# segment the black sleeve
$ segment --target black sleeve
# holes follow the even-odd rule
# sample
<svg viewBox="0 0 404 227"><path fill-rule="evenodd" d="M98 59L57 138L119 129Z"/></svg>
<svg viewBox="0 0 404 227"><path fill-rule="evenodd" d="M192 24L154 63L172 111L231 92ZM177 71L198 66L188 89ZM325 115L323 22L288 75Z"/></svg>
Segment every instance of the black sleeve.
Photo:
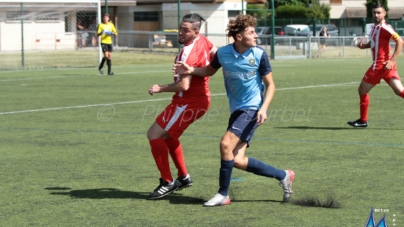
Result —
<svg viewBox="0 0 404 227"><path fill-rule="evenodd" d="M264 51L261 57L260 64L258 70L261 76L265 76L271 72L272 72L272 69L266 51Z"/></svg>
<svg viewBox="0 0 404 227"><path fill-rule="evenodd" d="M213 59L210 63L210 66L215 69L219 69L221 66L221 65L218 58L217 53L218 52L216 52Z"/></svg>

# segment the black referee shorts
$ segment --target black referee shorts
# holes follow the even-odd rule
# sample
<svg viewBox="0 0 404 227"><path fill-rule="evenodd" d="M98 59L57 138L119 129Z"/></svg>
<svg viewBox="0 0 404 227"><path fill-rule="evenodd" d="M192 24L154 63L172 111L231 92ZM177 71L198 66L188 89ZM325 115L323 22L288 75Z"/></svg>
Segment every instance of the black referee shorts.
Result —
<svg viewBox="0 0 404 227"><path fill-rule="evenodd" d="M104 53L107 52L112 52L113 48L112 49L112 44L105 44L101 43L102 50Z"/></svg>

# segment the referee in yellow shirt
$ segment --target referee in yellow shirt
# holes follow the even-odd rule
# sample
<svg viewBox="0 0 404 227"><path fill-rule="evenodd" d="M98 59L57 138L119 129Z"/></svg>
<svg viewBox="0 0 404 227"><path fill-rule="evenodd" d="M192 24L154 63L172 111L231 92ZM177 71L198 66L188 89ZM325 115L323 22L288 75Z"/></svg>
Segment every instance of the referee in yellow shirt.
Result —
<svg viewBox="0 0 404 227"><path fill-rule="evenodd" d="M101 45L104 56L100 64L98 69L100 73L100 74L104 74L102 69L104 65L105 61L107 61L108 71L108 75L114 75L114 74L111 70L111 62L112 42L112 35L118 35L118 34L113 23L111 22L110 21L109 14L105 14L103 17L103 23L99 24L97 32L97 36L101 36Z"/></svg>

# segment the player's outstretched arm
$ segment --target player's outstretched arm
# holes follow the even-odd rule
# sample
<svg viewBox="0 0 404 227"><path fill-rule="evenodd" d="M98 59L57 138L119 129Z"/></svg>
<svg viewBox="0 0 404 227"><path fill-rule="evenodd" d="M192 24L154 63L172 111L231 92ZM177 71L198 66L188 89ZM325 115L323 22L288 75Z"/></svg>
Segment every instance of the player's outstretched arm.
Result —
<svg viewBox="0 0 404 227"><path fill-rule="evenodd" d="M263 103L260 109L257 114L257 119L259 126L267 120L267 110L274 96L275 90L275 86L272 75L272 71L265 76L262 77L264 85L265 85L265 93Z"/></svg>
<svg viewBox="0 0 404 227"><path fill-rule="evenodd" d="M185 76L180 76L179 80L177 82L169 84L161 85L156 84L152 85L149 89L149 94L152 95L155 93L170 92L181 92L186 91L189 89L192 77L191 75L183 75Z"/></svg>
<svg viewBox="0 0 404 227"><path fill-rule="evenodd" d="M210 65L203 67L195 68L190 66L184 62L183 62L180 61L175 64L172 70L175 73L181 75L193 75L203 77L208 77L214 75L217 71L219 69L216 69L210 66Z"/></svg>
<svg viewBox="0 0 404 227"><path fill-rule="evenodd" d="M371 47L371 43L369 40L366 44L365 41L365 39L364 38L360 38L356 41L357 43L357 47L361 49L366 49Z"/></svg>
<svg viewBox="0 0 404 227"><path fill-rule="evenodd" d="M217 51L217 48L215 46L211 49L210 56L211 61L214 57Z"/></svg>

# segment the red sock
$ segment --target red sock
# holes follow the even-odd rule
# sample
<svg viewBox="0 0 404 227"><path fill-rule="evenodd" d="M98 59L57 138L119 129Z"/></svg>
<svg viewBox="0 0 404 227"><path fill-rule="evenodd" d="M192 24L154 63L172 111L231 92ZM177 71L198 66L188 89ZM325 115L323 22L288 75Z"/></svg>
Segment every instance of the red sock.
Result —
<svg viewBox="0 0 404 227"><path fill-rule="evenodd" d="M158 169L160 172L162 180L163 179L168 182L170 182L173 180L170 169L168 155L168 150L167 146L165 142L162 138L160 138L149 141L151 147L151 151L152 153Z"/></svg>
<svg viewBox="0 0 404 227"><path fill-rule="evenodd" d="M404 98L404 90L400 93L400 97Z"/></svg>
<svg viewBox="0 0 404 227"><path fill-rule="evenodd" d="M169 152L177 169L178 169L178 177L181 177L187 175L187 172L184 158L183 153L182 147L179 140L175 138L170 137L170 138L165 140L165 144L166 143L169 150Z"/></svg>
<svg viewBox="0 0 404 227"><path fill-rule="evenodd" d="M360 95L360 120L363 122L367 122L368 118L368 108L370 101L370 99L369 94L363 94L365 95Z"/></svg>

